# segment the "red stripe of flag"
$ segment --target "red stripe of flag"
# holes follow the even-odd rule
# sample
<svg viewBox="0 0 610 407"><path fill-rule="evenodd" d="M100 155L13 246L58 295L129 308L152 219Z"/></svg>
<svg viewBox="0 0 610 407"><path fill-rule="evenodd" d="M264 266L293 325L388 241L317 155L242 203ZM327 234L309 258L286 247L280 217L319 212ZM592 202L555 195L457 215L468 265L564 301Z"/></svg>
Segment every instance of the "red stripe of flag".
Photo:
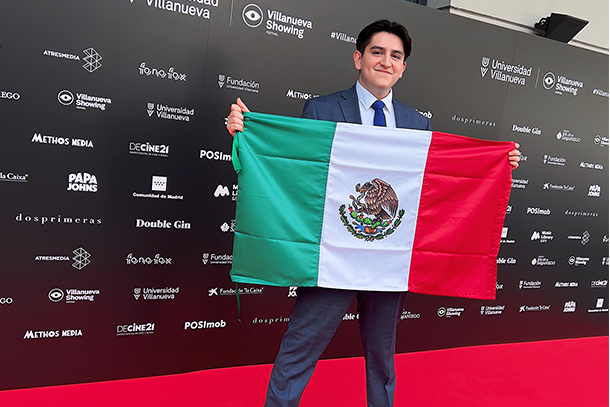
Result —
<svg viewBox="0 0 610 407"><path fill-rule="evenodd" d="M419 293L482 299L495 299L497 268L496 262L511 186L511 168L507 158L508 152L514 149L514 143L481 140L437 132L433 132L424 175L417 223L415 232L408 290Z"/></svg>

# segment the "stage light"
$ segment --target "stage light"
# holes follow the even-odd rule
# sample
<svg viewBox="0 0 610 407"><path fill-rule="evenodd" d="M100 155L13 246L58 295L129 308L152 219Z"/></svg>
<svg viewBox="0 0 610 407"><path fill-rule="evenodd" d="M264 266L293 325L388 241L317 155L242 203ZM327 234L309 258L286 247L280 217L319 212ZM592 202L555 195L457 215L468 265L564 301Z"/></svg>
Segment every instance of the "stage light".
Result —
<svg viewBox="0 0 610 407"><path fill-rule="evenodd" d="M537 23L534 26L537 32L541 35L547 38L565 43L569 42L572 38L582 30L589 22L569 15L552 13L549 17L544 17Z"/></svg>

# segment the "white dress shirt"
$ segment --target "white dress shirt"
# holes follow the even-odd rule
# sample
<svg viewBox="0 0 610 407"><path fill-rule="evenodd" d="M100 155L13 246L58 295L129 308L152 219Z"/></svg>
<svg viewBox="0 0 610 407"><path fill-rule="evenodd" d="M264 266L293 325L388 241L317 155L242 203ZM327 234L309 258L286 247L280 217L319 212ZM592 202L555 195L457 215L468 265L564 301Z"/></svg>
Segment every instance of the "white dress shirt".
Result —
<svg viewBox="0 0 610 407"><path fill-rule="evenodd" d="M374 118L374 109L370 106L378 99L362 86L358 81L356 84L356 90L359 102L359 107L362 124L372 126ZM383 112L384 112L386 120L386 126L389 128L396 128L396 121L393 109L392 98L393 91L390 90L389 94L381 100L384 104Z"/></svg>

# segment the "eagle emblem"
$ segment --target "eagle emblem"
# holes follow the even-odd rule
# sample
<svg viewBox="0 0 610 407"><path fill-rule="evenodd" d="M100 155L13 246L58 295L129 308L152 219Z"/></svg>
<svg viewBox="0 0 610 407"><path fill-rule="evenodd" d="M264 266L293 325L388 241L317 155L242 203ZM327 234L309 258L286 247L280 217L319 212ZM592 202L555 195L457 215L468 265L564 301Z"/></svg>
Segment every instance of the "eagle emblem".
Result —
<svg viewBox="0 0 610 407"><path fill-rule="evenodd" d="M398 209L399 200L392 186L378 177L361 185L360 183L355 185L355 191L360 194L356 197L353 195L348 195L352 203L346 204L342 204L339 208L340 217L344 225L351 234L357 238L369 241L381 240L393 233L400 224L405 212L403 209Z"/></svg>

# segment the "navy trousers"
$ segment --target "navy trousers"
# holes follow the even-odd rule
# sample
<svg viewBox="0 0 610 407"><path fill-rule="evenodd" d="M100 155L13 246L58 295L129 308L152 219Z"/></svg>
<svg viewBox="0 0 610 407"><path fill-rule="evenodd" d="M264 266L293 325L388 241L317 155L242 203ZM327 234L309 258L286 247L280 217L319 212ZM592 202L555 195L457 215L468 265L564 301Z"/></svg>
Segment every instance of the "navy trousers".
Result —
<svg viewBox="0 0 610 407"><path fill-rule="evenodd" d="M299 287L294 310L290 318L287 330L282 339L269 382L265 407L298 407L301 396L314 370L318 360L332 338L354 298L358 298L358 308L361 340L363 345L366 368L367 407L392 407L394 400L395 381L394 358L396 343L396 327L402 311L406 292L373 292Z"/></svg>

